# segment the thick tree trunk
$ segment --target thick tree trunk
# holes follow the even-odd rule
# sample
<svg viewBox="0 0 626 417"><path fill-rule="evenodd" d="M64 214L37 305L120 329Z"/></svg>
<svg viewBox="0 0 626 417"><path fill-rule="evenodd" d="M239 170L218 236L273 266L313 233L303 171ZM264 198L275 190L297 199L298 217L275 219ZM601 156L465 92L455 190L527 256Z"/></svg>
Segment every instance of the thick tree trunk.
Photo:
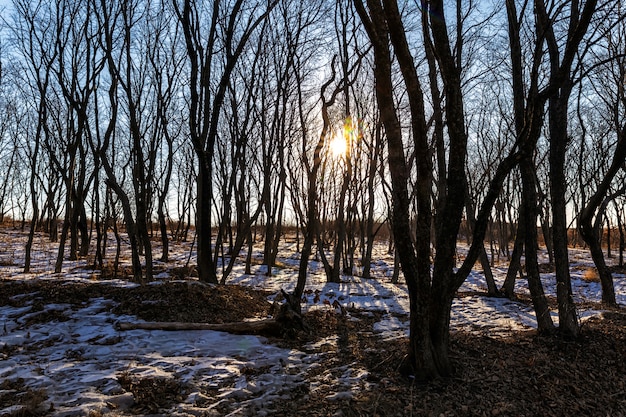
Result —
<svg viewBox="0 0 626 417"><path fill-rule="evenodd" d="M614 287L613 278L604 257L599 239L599 238L584 218L581 222L580 229L581 235L589 247L592 258L596 266L601 283L602 293L602 302L607 305L612 306L617 306Z"/></svg>
<svg viewBox="0 0 626 417"><path fill-rule="evenodd" d="M197 179L197 211L196 218L197 254L197 261L199 280L207 283L218 284L216 269L213 259L211 221L211 203L212 191L210 170L206 168L201 160L199 167L199 171Z"/></svg>
<svg viewBox="0 0 626 417"><path fill-rule="evenodd" d="M557 286L557 299L559 315L559 329L565 336L574 338L578 337L580 330L577 313L572 294L568 248L568 235L565 192L566 193L565 162L567 147L567 101L569 97L568 89L561 98L555 98L550 101L550 141L549 160L550 190L553 218L553 227L552 238Z"/></svg>
<svg viewBox="0 0 626 417"><path fill-rule="evenodd" d="M422 92L405 36L397 5L385 0L385 10L379 1L368 0L369 14L359 0L355 5L374 47L376 95L382 122L387 136L388 162L392 183L392 227L395 244L409 292L410 304L410 327L409 350L406 363L403 367L404 372L419 380L427 380L449 374L450 369L446 347L438 346L436 351L432 342L429 315L430 271L431 203L432 169L426 131ZM409 92L412 126L416 143L416 153L418 174L417 179L418 208L416 226L417 239L415 248L412 240L409 212L410 202L408 188L409 173L404 153L403 136L395 105L391 66L391 55L388 40L390 35L403 71L403 76ZM437 357L443 348L447 353L443 357Z"/></svg>

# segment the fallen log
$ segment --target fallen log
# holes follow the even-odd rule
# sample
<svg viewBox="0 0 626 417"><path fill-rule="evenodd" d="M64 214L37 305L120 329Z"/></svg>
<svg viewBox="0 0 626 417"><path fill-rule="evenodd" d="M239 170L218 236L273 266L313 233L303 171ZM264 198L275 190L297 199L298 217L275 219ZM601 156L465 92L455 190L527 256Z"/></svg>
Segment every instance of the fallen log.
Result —
<svg viewBox="0 0 626 417"><path fill-rule="evenodd" d="M140 329L141 330L158 330L173 331L196 330L207 330L222 331L234 334L244 335L243 334L280 337L284 330L283 325L274 319L266 319L257 321L226 323L198 323L176 322L115 322L115 328L120 331Z"/></svg>
<svg viewBox="0 0 626 417"><path fill-rule="evenodd" d="M139 329L144 330L163 330L170 331L193 330L210 330L227 332L232 334L245 335L257 335L271 337L284 337L293 338L299 330L308 330L308 327L303 320L302 316L293 310L290 305L286 303L278 307L278 311L274 318L251 321L224 323L163 322L116 322L114 326L119 331Z"/></svg>

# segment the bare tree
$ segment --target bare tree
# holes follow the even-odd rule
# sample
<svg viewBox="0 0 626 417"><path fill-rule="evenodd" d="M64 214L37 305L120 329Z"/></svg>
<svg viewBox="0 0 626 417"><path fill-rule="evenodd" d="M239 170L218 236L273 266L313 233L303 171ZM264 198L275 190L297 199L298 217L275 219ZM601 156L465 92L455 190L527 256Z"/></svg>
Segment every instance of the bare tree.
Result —
<svg viewBox="0 0 626 417"><path fill-rule="evenodd" d="M548 333L553 331L554 326L550 316L547 302L540 279L537 255L538 250L536 220L538 215L537 208L537 189L535 167L533 156L543 123L545 101L547 97L539 96L539 71L543 55L542 42L542 32L537 33L533 52L532 67L530 71L530 83L527 87L524 83L521 36L521 28L524 21L525 7L518 16L515 2L507 1L507 11L513 94L514 130L517 140L523 144L524 154L520 162L520 171L522 183L522 204L519 212L524 214L519 219L518 234L524 237L525 262L527 276L537 319L538 331ZM509 277L517 274L509 268Z"/></svg>
<svg viewBox="0 0 626 417"><path fill-rule="evenodd" d="M88 220L85 205L87 194L93 180L93 173L89 169L87 138L89 134L89 108L95 88L95 81L101 68L93 67L94 44L90 41L94 28L91 21L90 9L69 1L56 2L55 36L54 40L55 58L51 61L59 96L63 99L63 107L58 109L67 117L65 126L58 122L55 129L47 124L48 133L46 143L52 161L63 176L66 190L65 213L55 271L60 272L64 255L64 247L68 234L70 238L69 258L74 261L78 254L85 257L89 250ZM58 158L51 150L61 145L64 160ZM77 238L80 233L80 244Z"/></svg>
<svg viewBox="0 0 626 417"><path fill-rule="evenodd" d="M373 45L375 62L374 71L378 104L387 137L389 165L392 180L393 204L392 224L395 242L409 290L411 310L409 361L409 369L420 379L426 379L442 373L448 373L447 351L444 358L437 358L429 330L428 302L426 296L429 291L430 281L430 243L431 211L430 190L432 179L429 150L426 138L426 127L422 91L404 35L404 29L396 3L390 2L382 3L374 0L367 2L369 12L361 1L355 1L356 8ZM394 44L400 64L404 71L405 82L410 93L412 124L415 141L420 141L416 148L418 164L418 179L419 183L417 232L420 237L417 241L415 249L410 235L409 214L409 196L407 186L409 174L403 148L402 135L393 95L391 56L388 42L390 38Z"/></svg>
<svg viewBox="0 0 626 417"><path fill-rule="evenodd" d="M553 219L553 228L552 240L554 244L557 287L557 298L559 310L559 327L567 336L576 337L579 332L579 326L575 308L572 297L571 281L569 273L568 241L567 230L565 190L566 192L565 163L567 145L569 141L567 125L568 117L568 106L573 85L573 81L568 70L560 83L560 88L549 98L550 160L550 190ZM553 27L549 22L556 19L549 16L543 2L539 2L536 8L541 24L545 31L550 59L552 77L558 76L561 63L561 55ZM570 5L570 14L568 30L568 38L572 37L580 22L579 9L580 5L578 1L572 1ZM590 19L591 14L582 15L582 19Z"/></svg>
<svg viewBox="0 0 626 417"><path fill-rule="evenodd" d="M293 115L290 124L291 131L298 136L298 145L290 148L286 159L292 207L294 211L299 233L301 229L303 241L301 247L297 282L293 291L289 296L288 301L294 311L299 312L301 308L300 303L307 280L308 267L315 240L319 239L318 188L317 183L322 161L322 151L328 138L329 126L323 123L317 142L311 140L313 123L312 102L317 105L320 95L322 103L322 112L328 108L329 100L326 96L326 90L333 84L336 73L319 88L307 81L315 67L311 64L318 58L315 25L320 19L320 8L305 8L303 3L299 3L298 18L294 20L290 33L295 36L291 39L293 46L300 45L305 54L295 54L290 62L294 85Z"/></svg>
<svg viewBox="0 0 626 417"><path fill-rule="evenodd" d="M150 159L152 164L157 163L157 158L161 161L160 174L155 173L153 181L157 194L156 208L162 247L161 262L169 262L169 240L166 214L167 208L167 198L170 190L174 165L174 146L181 141L180 137L184 132L184 120L179 116L182 103L178 103L175 98L181 86L184 57L178 50L181 39L179 31L167 2L163 1L155 9L155 13L147 23L147 29L153 34L152 39L147 46L147 56L149 63L153 93L155 97L154 112L156 116L152 125L152 133Z"/></svg>
<svg viewBox="0 0 626 417"><path fill-rule="evenodd" d="M609 30L603 38L604 42L603 48L596 47L595 51L604 50L604 53L596 52L595 60L599 62L600 66L594 77L592 85L601 99L603 111L597 116L602 119L602 114L608 115L607 122L611 130L610 139L614 144L607 143L598 139L600 152L610 149L610 162L605 170L600 167L594 172L603 171L594 192L585 200L586 193L582 192L583 206L579 214L579 232L589 248L598 272L602 287L602 302L608 305L616 305L615 292L612 275L604 257L602 246L602 219L610 202L626 191L623 181L618 181L616 185L614 180L619 172L623 170L626 159L626 123L623 118L626 107L626 90L623 82L626 71L626 60L623 54L626 27L619 13L618 20L612 28L611 19L607 18ZM582 143L588 140L586 125L592 121L583 121L579 114L579 119L583 128ZM620 265L622 248L622 229L620 225ZM617 210L618 227L621 220L621 213ZM579 172L584 169L582 163ZM577 104L581 106L580 97Z"/></svg>
<svg viewBox="0 0 626 417"><path fill-rule="evenodd" d="M430 189L433 177L426 131L422 91L405 35L402 19L396 3L390 0L383 1L369 0L367 10L361 1L356 1L357 9L374 47L377 96L387 138L393 194L393 222L394 237L409 290L411 305L410 349L407 363L409 372L419 379L428 379L438 375L448 375L451 371L448 355L450 310L454 294L466 277L483 248L482 242L492 208L509 173L520 160L527 162L521 167L526 179L524 186L528 196L533 196L535 175L530 159L536 140L534 135L519 137L510 154L499 162L477 215L472 244L463 265L455 272L454 265L456 242L465 202L464 198L465 160L467 152L467 141L461 84L461 69L452 52L443 4L439 1L428 2L425 9L437 61L443 82L449 144L448 162L446 171L447 187L444 200L440 202L435 221L435 255L432 281L430 274L430 220L431 212ZM392 43L407 90L411 107L411 125L416 146L418 198L417 240L414 244L409 233L408 171L402 143L402 133L393 97L391 57L388 41ZM580 25L566 50L562 72L568 70L575 50L586 31L586 25ZM531 221L526 221L527 256L536 256L536 228ZM530 108L528 115L540 123L543 112L543 105ZM520 120L520 129L529 133L540 131L541 123L533 126ZM537 205L533 203L524 205L527 218L532 218ZM516 104L520 116L526 112L521 95ZM547 88L540 96L544 104L552 90ZM587 4L585 17L594 12L594 4ZM510 24L518 25L517 14L511 12ZM534 70L538 70L541 56L536 54ZM533 85L529 94L536 94L539 86ZM538 269L532 272L540 286ZM542 48L543 41L538 43L538 49Z"/></svg>
<svg viewBox="0 0 626 417"><path fill-rule="evenodd" d="M10 212L13 199L15 195L13 188L15 181L15 177L20 172L16 168L20 162L19 132L22 118L28 115L28 109L22 109L18 107L19 103L18 95L12 87L16 84L20 84L19 79L20 70L19 66L13 65L9 65L0 57L0 102L0 163L5 168L0 173L0 225L4 222L6 214Z"/></svg>
<svg viewBox="0 0 626 417"><path fill-rule="evenodd" d="M217 245L227 239L230 258L222 274L221 283L225 283L246 241L251 245L252 229L266 206L273 206L278 195L271 193L273 179L272 173L272 156L280 141L270 133L266 126L273 126L277 122L272 120L271 101L274 97L268 94L264 86L273 84L269 78L272 72L268 66L268 45L271 24L268 19L259 30L249 53L241 57L240 62L233 74L233 80L240 80L230 83L228 93L230 106L225 112L224 123L228 126L223 129L229 133L219 144L221 159L218 164L223 183L222 201L224 218L217 237ZM275 216L275 212L270 212L267 217ZM272 263L268 263L268 273L271 269ZM233 206L235 218L231 218ZM240 90L234 86L245 86ZM266 225L266 243L268 230ZM255 208L252 201L256 202Z"/></svg>
<svg viewBox="0 0 626 417"><path fill-rule="evenodd" d="M37 179L38 175L39 152L46 134L45 126L48 104L48 90L53 76L52 63L55 53L51 39L55 29L54 25L40 26L43 11L35 5L31 6L28 2L15 2L16 14L13 31L18 43L21 53L24 54L27 70L33 77L27 77L25 86L32 82L33 95L37 104L33 110L36 118L36 130L24 126L24 135L23 139L26 145L28 165L30 169L29 182L29 192L25 195L30 198L32 215L28 237L25 249L24 272L30 272L31 253L39 212ZM24 121L28 122L32 120L27 117ZM52 56L47 55L50 48Z"/></svg>
<svg viewBox="0 0 626 417"><path fill-rule="evenodd" d="M144 161L135 154L133 158L130 154L127 163L122 165L121 174L116 171L116 139L118 135L119 119L119 113L121 109L120 96L128 98L129 85L119 85L129 81L129 77L124 78L124 73L122 64L128 56L129 41L128 28L129 11L124 4L96 0L91 4L99 27L100 43L105 64L108 74L108 95L106 104L110 113L106 123L101 124L106 128L102 133L100 126L104 103L96 95L94 105L95 119L94 123L95 132L90 139L90 143L94 156L102 166L106 174L106 183L117 196L122 206L124 222L130 243L133 273L134 281L143 282L143 272L140 257L140 250L145 232L145 221L142 228L138 227L139 217L136 222L134 217L130 198L123 186L126 166L130 165L134 167ZM129 122L135 126L131 129L138 129L137 120ZM146 260L147 268L152 267L151 258ZM135 181L136 193L142 185ZM145 209L140 206L137 211L137 217L140 211L145 213ZM138 174L140 179L145 178L141 170ZM131 139L137 140L136 131ZM129 152L137 151L133 145ZM150 277L150 269L148 269L148 277ZM121 33L117 31L119 25ZM131 108L130 113L135 113ZM141 195L136 198L142 199Z"/></svg>
<svg viewBox="0 0 626 417"><path fill-rule="evenodd" d="M220 117L228 85L235 66L245 49L249 39L261 23L265 20L277 1L272 1L266 4L259 2L252 4L239 0L225 4L215 1L207 5L188 0L174 2L174 7L185 38L189 67L189 131L198 162L196 223L198 272L201 281L218 283L216 266L212 256L212 205L213 187L212 183L213 161Z"/></svg>

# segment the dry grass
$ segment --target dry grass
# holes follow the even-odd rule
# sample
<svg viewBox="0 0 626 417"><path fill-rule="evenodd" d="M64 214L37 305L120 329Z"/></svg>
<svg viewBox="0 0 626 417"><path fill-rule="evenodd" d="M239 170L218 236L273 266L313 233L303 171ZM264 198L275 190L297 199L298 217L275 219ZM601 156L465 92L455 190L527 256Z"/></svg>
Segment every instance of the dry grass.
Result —
<svg viewBox="0 0 626 417"><path fill-rule="evenodd" d="M15 411L9 415L12 417L15 416L26 417L43 415L52 410L45 410L44 403L48 397L45 390L37 389L32 389L25 385L25 381L20 378L16 380L6 380L0 383L0 408L13 406Z"/></svg>
<svg viewBox="0 0 626 417"><path fill-rule="evenodd" d="M133 413L140 414L146 413L151 414L157 413L162 410L172 407L176 404L184 401L188 393L188 388L178 380L174 378L158 377L147 377L141 378L133 376L130 372L126 371L118 374L117 379L124 390L132 393L135 403L132 409Z"/></svg>
<svg viewBox="0 0 626 417"><path fill-rule="evenodd" d="M584 270L582 277L583 280L589 282L600 282L600 281L597 269L593 267L589 267Z"/></svg>

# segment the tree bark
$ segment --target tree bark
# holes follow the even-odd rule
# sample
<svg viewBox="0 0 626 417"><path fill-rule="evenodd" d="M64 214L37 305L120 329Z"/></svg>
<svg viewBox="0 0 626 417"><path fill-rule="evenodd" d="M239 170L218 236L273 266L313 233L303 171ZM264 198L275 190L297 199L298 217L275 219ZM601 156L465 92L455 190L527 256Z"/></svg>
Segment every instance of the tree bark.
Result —
<svg viewBox="0 0 626 417"><path fill-rule="evenodd" d="M567 102L569 93L559 98L551 100L550 107L550 151L549 149L551 201L553 217L552 221L553 225L552 238L557 286L557 299L559 315L559 329L565 336L574 338L578 337L580 330L577 313L572 294L568 248L568 233L565 195L567 182L565 176L565 160L567 148Z"/></svg>
<svg viewBox="0 0 626 417"><path fill-rule="evenodd" d="M210 214L212 190L210 170L200 161L199 170L197 180L197 204L196 225L197 247L197 263L199 280L207 283L218 284L216 269L212 256L213 251L212 247L211 212Z"/></svg>

